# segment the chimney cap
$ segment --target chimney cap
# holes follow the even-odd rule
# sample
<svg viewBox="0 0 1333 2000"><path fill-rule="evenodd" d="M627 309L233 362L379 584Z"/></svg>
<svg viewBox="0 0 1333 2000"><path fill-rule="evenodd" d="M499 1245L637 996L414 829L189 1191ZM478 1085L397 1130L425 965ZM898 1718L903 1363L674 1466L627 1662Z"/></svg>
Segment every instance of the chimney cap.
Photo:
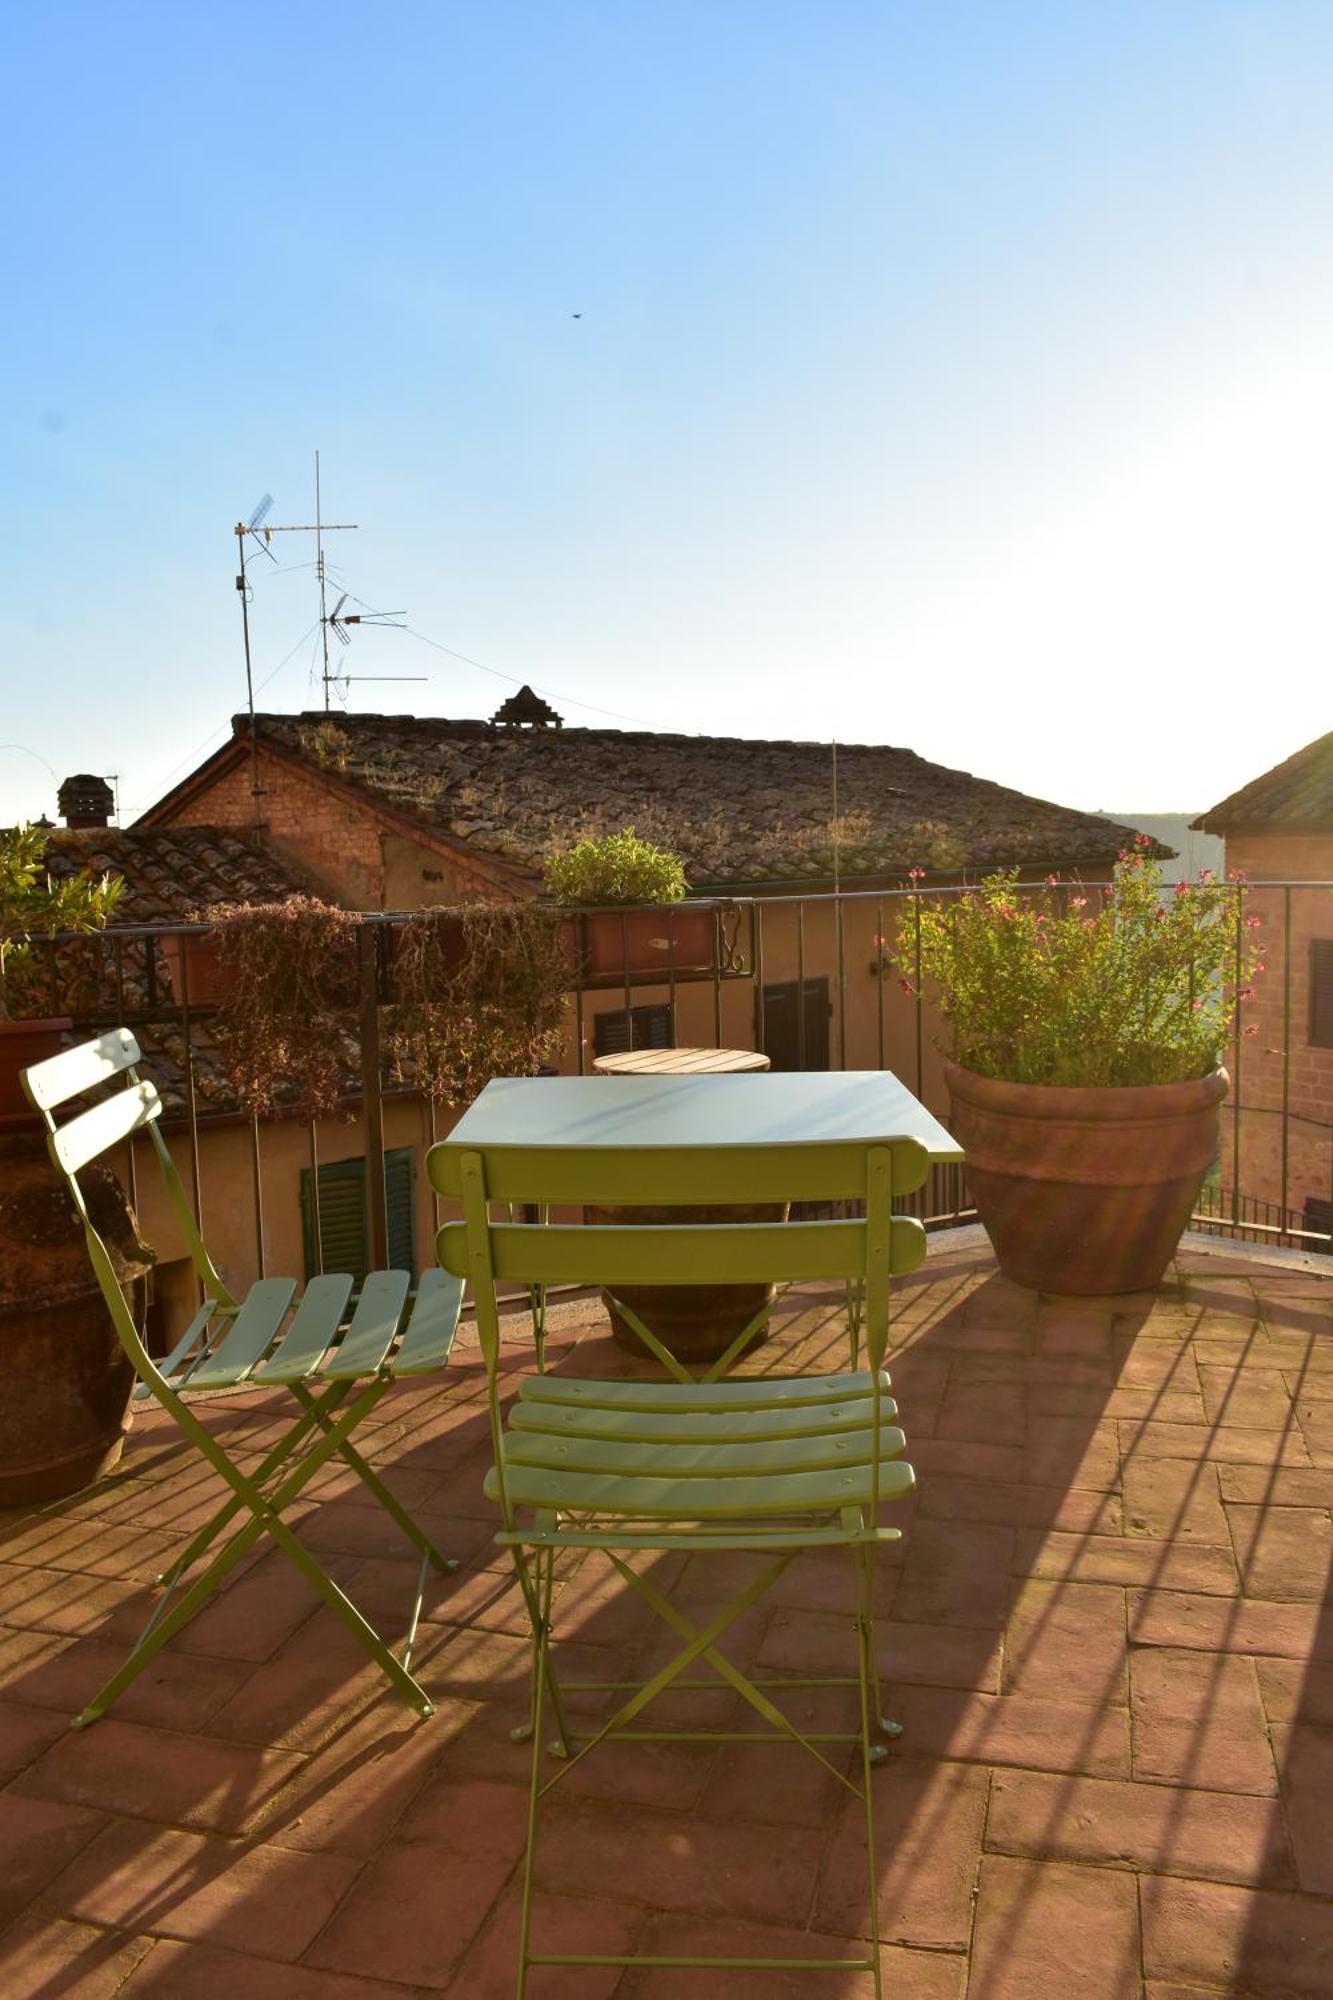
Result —
<svg viewBox="0 0 1333 2000"><path fill-rule="evenodd" d="M60 785L57 796L59 809L67 827L73 829L107 826L114 803L113 790L102 776L90 773L69 775Z"/></svg>

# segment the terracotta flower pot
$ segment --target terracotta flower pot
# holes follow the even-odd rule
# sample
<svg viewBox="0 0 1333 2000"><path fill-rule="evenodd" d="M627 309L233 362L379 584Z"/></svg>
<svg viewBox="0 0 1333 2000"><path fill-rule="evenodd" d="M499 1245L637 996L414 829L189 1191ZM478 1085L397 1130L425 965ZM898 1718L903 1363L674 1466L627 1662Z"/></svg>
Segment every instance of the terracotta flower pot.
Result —
<svg viewBox="0 0 1333 2000"><path fill-rule="evenodd" d="M758 1282L747 1284L621 1286L617 1294L678 1360L688 1364L717 1360L764 1305L773 1301L776 1287ZM655 1207L586 1206L586 1222L615 1225L762 1222L786 1220L787 1204L752 1204ZM616 1343L635 1358L643 1359L648 1352L642 1339L616 1308L610 1292L602 1293ZM768 1338L768 1325L765 1321L747 1343L744 1352L751 1352Z"/></svg>
<svg viewBox="0 0 1333 2000"><path fill-rule="evenodd" d="M1187 1223L1218 1146L1218 1111L1230 1083L1224 1068L1196 1081L1130 1087L1071 1087L1019 1084L983 1077L946 1061L944 1068L952 1103L951 1130L966 1152L966 1179L1004 1275L1025 1286L1064 1294L1095 1295L1153 1289L1159 1282Z"/></svg>
<svg viewBox="0 0 1333 2000"><path fill-rule="evenodd" d="M68 1016L36 1019L0 1021L0 1130L42 1130L42 1120L25 1095L20 1078L21 1071L61 1051L64 1034L72 1025Z"/></svg>
<svg viewBox="0 0 1333 2000"><path fill-rule="evenodd" d="M716 915L711 908L693 908L683 903L661 909L621 912L614 909L581 912L580 919L587 973L593 977L656 973L665 982L672 972L712 970L716 953Z"/></svg>

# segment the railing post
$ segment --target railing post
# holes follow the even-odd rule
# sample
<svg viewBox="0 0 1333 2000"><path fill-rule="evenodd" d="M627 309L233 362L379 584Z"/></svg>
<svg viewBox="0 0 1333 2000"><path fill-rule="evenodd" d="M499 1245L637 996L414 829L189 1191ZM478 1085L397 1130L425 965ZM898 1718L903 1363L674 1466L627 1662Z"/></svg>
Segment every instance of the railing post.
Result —
<svg viewBox="0 0 1333 2000"><path fill-rule="evenodd" d="M389 1262L378 1004L379 994L377 926L363 920L358 928L359 1002L359 1033L365 1133L365 1183L368 1213L370 1262L373 1268L385 1269Z"/></svg>

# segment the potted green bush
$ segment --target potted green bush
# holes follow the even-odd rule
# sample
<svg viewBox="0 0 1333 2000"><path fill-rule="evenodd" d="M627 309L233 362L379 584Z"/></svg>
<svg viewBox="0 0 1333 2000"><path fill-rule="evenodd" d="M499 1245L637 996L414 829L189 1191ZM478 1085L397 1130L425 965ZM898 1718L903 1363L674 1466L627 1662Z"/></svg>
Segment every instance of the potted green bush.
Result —
<svg viewBox="0 0 1333 2000"><path fill-rule="evenodd" d="M1061 1293L1098 1294L1150 1289L1160 1281L1218 1150L1218 1109L1229 1087L1221 1056L1238 1007L1251 997L1259 964L1258 918L1245 915L1241 880L1216 881L1209 870L1166 893L1146 835L1118 859L1110 886L1099 890L1049 877L1043 891L1021 892L1016 871L996 874L974 889L918 905L921 970L937 994L947 1031L945 1072L952 1103L951 1129L966 1151L968 1184L1003 1271L1020 1284Z"/></svg>
<svg viewBox="0 0 1333 2000"><path fill-rule="evenodd" d="M586 975L593 978L657 973L665 980L673 972L712 970L716 960L717 920L711 906L687 906L665 913L669 906L683 904L688 885L680 857L639 836L632 827L609 835L582 839L547 862L544 882L549 897L575 911L580 954Z"/></svg>
<svg viewBox="0 0 1333 2000"><path fill-rule="evenodd" d="M19 1086L20 1071L58 1051L70 1022L67 1006L74 977L87 969L75 966L67 948L47 941L52 933L92 932L105 926L124 892L121 879L84 871L56 881L46 869L47 833L42 827L22 825L0 830L0 1130L40 1123Z"/></svg>

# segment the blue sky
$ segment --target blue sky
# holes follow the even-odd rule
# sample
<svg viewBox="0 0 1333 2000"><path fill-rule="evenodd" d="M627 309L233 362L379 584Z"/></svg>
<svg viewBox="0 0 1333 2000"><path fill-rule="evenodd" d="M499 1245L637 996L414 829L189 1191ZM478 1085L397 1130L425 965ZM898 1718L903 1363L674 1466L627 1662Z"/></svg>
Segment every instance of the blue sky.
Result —
<svg viewBox="0 0 1333 2000"><path fill-rule="evenodd" d="M221 739L245 695L231 523L271 490L274 522L311 519L314 448L321 449L326 516L363 525L329 543L339 588L406 615L412 631L357 635L350 670L429 679L346 690L351 707L488 715L517 678L551 692L569 722L904 743L933 758L1075 806L1199 809L1332 725L1329 478L1333 452L1333 7L1264 0L1252 4L767 0L270 5L45 5L9 20L3 374L5 676L0 821L54 809L52 769L117 771L127 818ZM253 633L263 706L315 706L313 545L282 537L282 570L254 565Z"/></svg>

